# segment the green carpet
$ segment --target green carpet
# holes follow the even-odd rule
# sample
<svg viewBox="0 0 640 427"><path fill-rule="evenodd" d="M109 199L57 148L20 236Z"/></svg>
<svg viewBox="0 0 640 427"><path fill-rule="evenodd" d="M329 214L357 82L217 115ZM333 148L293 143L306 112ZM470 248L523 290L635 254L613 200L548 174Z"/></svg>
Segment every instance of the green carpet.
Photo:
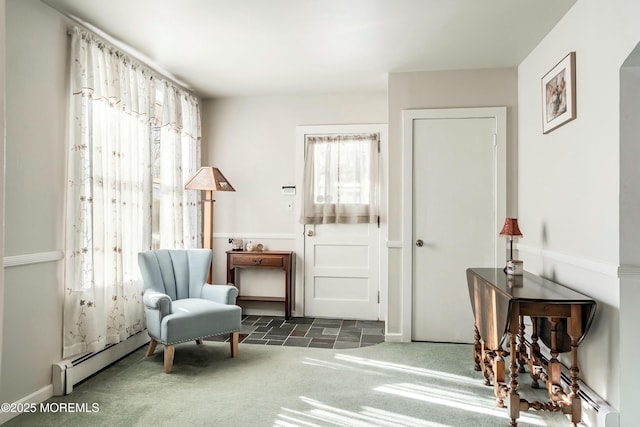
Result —
<svg viewBox="0 0 640 427"><path fill-rule="evenodd" d="M57 411L23 414L9 421L6 426L276 426L367 426L458 427L508 426L507 411L496 407L492 388L483 386L480 372L474 372L470 345L422 343L384 343L362 348L339 350L240 344L238 357L231 360L228 343L206 342L201 346L191 343L177 345L172 374L163 374L162 346L149 358L144 357L146 348L140 349L77 386L72 394L47 400L50 410L58 410L65 402L82 412ZM569 426L569 422L560 414L530 412L521 415L519 426ZM522 374L522 397L533 399L527 374ZM536 391L537 399L546 400L544 392Z"/></svg>

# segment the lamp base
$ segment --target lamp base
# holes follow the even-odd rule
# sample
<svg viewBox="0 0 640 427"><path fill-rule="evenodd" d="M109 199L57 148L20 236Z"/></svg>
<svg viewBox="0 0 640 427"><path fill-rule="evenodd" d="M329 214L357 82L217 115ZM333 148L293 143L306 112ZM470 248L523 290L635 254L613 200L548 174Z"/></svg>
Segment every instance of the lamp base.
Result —
<svg viewBox="0 0 640 427"><path fill-rule="evenodd" d="M506 266L504 270L506 274L511 275L523 275L524 272L523 267L523 261L521 260L508 260Z"/></svg>

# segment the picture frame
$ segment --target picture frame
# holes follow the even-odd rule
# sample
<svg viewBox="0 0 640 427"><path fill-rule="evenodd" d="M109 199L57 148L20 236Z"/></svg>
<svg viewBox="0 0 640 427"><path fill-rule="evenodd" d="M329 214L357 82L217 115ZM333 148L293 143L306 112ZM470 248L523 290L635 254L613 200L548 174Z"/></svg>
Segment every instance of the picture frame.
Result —
<svg viewBox="0 0 640 427"><path fill-rule="evenodd" d="M546 134L559 127L576 118L576 89L575 85L576 79L575 57L575 52L571 52L542 77L541 81L542 95L542 111L543 133Z"/></svg>

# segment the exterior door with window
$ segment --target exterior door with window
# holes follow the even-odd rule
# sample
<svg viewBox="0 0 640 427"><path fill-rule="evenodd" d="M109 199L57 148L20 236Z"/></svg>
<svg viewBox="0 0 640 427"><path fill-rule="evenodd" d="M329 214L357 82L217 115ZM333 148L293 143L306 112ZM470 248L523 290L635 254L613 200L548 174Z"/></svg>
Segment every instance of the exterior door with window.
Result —
<svg viewBox="0 0 640 427"><path fill-rule="evenodd" d="M310 129L299 129L299 142L304 148L302 187L300 220L304 225L304 315L314 317L374 320L380 319L379 298L380 283L379 264L380 251L378 222L379 214L379 158L380 132L371 132L372 128L368 126L329 126Z"/></svg>

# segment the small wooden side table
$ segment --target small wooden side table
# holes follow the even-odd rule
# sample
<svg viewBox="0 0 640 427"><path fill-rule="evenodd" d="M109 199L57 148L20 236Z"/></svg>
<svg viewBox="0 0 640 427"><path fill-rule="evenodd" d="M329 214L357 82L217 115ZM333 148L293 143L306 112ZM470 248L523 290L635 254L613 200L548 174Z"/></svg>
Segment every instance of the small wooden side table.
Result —
<svg viewBox="0 0 640 427"><path fill-rule="evenodd" d="M281 302L285 304L285 319L291 318L291 296L293 272L295 271L295 257L293 252L289 251L233 251L231 250L227 252L227 282L236 286L240 292L239 280L236 277L235 271L237 268L280 269L285 272L285 297L261 296L251 296L239 295L237 299L239 301Z"/></svg>

